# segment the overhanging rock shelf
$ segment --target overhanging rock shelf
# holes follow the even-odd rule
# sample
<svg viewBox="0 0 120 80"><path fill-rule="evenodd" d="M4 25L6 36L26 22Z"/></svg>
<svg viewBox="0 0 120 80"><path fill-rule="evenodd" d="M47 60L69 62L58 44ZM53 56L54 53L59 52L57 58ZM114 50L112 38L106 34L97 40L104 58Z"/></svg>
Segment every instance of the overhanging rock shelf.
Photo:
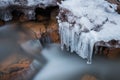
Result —
<svg viewBox="0 0 120 80"><path fill-rule="evenodd" d="M119 43L120 37L120 15L115 11L117 7L116 6L115 4L112 4L104 0L65 0L67 1L62 1L60 5L59 3L60 9L60 11L58 16L59 30L61 41L61 49L62 47L63 49L64 45L69 49L70 47L71 52L75 51L77 54L83 58L88 60L87 63L90 64L91 64L93 52L94 52L93 50L94 46L99 45L101 45L111 47L115 47L119 48L120 46L120 41ZM113 46L106 42L112 41L111 40L119 41L116 43L118 44ZM107 43L104 44L98 43L102 41Z"/></svg>
<svg viewBox="0 0 120 80"><path fill-rule="evenodd" d="M35 19L35 9L39 7L39 8L43 8L43 9L50 6L56 6L57 5L57 1L59 0L1 0L0 3L0 12L1 10L0 15L0 19L6 21L12 20L13 16L12 13L15 9L16 10L15 13L17 11L24 14L27 18L28 17L29 20L31 20Z"/></svg>

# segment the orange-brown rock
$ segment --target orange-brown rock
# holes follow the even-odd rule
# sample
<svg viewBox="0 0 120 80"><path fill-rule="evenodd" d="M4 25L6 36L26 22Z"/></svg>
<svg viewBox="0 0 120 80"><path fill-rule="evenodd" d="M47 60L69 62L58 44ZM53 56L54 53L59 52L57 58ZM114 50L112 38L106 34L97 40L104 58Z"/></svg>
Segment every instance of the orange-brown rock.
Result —
<svg viewBox="0 0 120 80"><path fill-rule="evenodd" d="M10 53L10 55L6 56L2 62L0 60L0 80L30 80L25 78L28 78L28 76L31 77L29 76L33 74L31 73L34 72L34 71L31 70L30 66L30 65L32 61L32 59L28 57L24 56L23 57L23 53L19 53L11 55L13 53ZM17 40L19 41L14 42L14 44L18 44L16 42L22 43L27 41L29 40L36 39L37 36L37 38L41 36L37 35L37 34L41 32L42 33L46 31L44 30L46 30L44 25L40 23L32 22L25 22L27 23L15 24L11 26L8 27L10 28L4 28L7 29L13 29L13 31L16 30L15 34L16 35L12 38L14 39L15 36L19 38ZM22 29L17 31L18 30L15 29ZM14 34L11 33L11 35L14 35ZM6 39L7 38L8 40L8 37L4 38ZM12 46L13 48L14 46L14 45ZM17 48L13 49L15 50ZM15 51L13 51L11 52L15 52ZM7 46L9 46L12 47L9 45ZM31 71L32 71L32 72L29 72Z"/></svg>
<svg viewBox="0 0 120 80"><path fill-rule="evenodd" d="M37 21L43 21L48 20L48 18L44 16L40 15L37 15L36 18Z"/></svg>
<svg viewBox="0 0 120 80"><path fill-rule="evenodd" d="M109 59L116 60L114 59L119 59L120 57L120 48L106 48L103 52L104 55Z"/></svg>
<svg viewBox="0 0 120 80"><path fill-rule="evenodd" d="M4 21L0 20L0 26L4 25L6 23Z"/></svg>
<svg viewBox="0 0 120 80"><path fill-rule="evenodd" d="M117 8L117 11L120 15L120 3Z"/></svg>
<svg viewBox="0 0 120 80"><path fill-rule="evenodd" d="M98 80L95 76L86 74L87 75L85 75L79 80Z"/></svg>
<svg viewBox="0 0 120 80"><path fill-rule="evenodd" d="M49 34L52 41L52 42L57 43L61 42L60 41L59 35L58 32L53 32Z"/></svg>
<svg viewBox="0 0 120 80"><path fill-rule="evenodd" d="M25 16L23 13L19 18L19 21L22 22L28 21L30 20L26 17L28 16Z"/></svg>
<svg viewBox="0 0 120 80"><path fill-rule="evenodd" d="M46 20L46 17L38 15L37 17L37 21L28 21L27 17L24 14L19 17L18 20L14 21L14 19L12 23L16 23L15 24L12 28L16 28L17 27L22 29L24 31L20 31L17 33L15 33L19 35L16 37L20 38L18 39L18 43L22 43L27 41L30 40L34 39L38 39L42 38L41 36L45 34L47 34L44 36L49 36L53 42L58 42L60 41L58 31L58 24L56 19L57 11L58 10L53 10L52 12L49 20ZM33 75L31 74L29 75L29 71L31 71L30 65L32 61L32 59L18 54L15 54L11 55L5 59L4 60L4 61L0 63L0 80L29 80L25 78L29 77L27 76ZM17 21L18 24L16 24Z"/></svg>
<svg viewBox="0 0 120 80"><path fill-rule="evenodd" d="M59 28L56 17L58 13L58 9L54 9L51 13L51 15L48 27L47 26L47 30L52 41L52 42L59 43L60 42L60 38L58 28Z"/></svg>
<svg viewBox="0 0 120 80"><path fill-rule="evenodd" d="M22 25L21 26L27 30L28 30L31 35L31 36L33 39L37 39L41 38L41 35L46 32L46 28L44 24L40 22L36 22L32 21L34 22L31 21L29 22L22 23Z"/></svg>
<svg viewBox="0 0 120 80"><path fill-rule="evenodd" d="M120 45L119 40L112 40L107 42L101 41L98 42L94 45L98 47L95 47L95 53L96 53L99 55L103 56L109 59L116 59L120 58ZM97 51L98 52L96 52L96 51Z"/></svg>
<svg viewBox="0 0 120 80"><path fill-rule="evenodd" d="M60 42L59 34L57 21L53 20L51 21L50 21L48 26L47 29L49 35L52 41L53 42L57 43Z"/></svg>
<svg viewBox="0 0 120 80"><path fill-rule="evenodd" d="M27 75L28 74L27 71L29 71L31 62L32 62L32 59L22 55L18 54L13 54L11 55L5 59L5 60L0 63L0 80L25 80L29 77L27 76L22 75L25 74ZM32 76L32 73L31 74Z"/></svg>

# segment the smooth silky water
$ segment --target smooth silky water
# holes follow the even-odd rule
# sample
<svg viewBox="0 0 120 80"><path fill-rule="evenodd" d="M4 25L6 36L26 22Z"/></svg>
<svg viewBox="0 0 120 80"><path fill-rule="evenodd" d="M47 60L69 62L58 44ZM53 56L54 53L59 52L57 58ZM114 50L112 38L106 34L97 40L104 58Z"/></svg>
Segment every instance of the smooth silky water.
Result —
<svg viewBox="0 0 120 80"><path fill-rule="evenodd" d="M86 60L84 60L76 54L75 53L71 53L65 50L61 50L60 45L61 44L50 44L46 46L45 47L41 52L44 57L46 58L47 62L47 63L42 70L41 69L35 77L34 80L81 80L81 77L85 75L91 75L96 77L97 79L98 80L120 80L120 76L119 75L120 71L119 67L120 69L120 61L113 61L98 57L94 57L93 62L92 60L92 64L86 64Z"/></svg>

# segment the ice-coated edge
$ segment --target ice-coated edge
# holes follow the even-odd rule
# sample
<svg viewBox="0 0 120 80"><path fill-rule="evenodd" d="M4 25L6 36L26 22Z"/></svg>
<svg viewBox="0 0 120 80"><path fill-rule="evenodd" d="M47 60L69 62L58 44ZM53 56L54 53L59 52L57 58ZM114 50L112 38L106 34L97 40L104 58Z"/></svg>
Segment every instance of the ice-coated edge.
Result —
<svg viewBox="0 0 120 80"><path fill-rule="evenodd" d="M17 6L21 7L21 10L19 11L21 11L27 16L29 20L34 20L35 18L35 9L36 7L45 8L49 6L56 6L57 4L57 0L0 0L0 20L8 21L13 19L11 18L13 17L11 13L13 9L9 7L12 6Z"/></svg>
<svg viewBox="0 0 120 80"><path fill-rule="evenodd" d="M21 5L28 6L36 6L37 5L46 7L47 6L54 5L58 4L55 2L58 0L1 0L0 3L0 7L8 7L10 5L18 5L23 6Z"/></svg>
<svg viewBox="0 0 120 80"><path fill-rule="evenodd" d="M78 55L85 59L86 57L88 61L86 62L89 64L91 64L92 60L93 50L93 48L96 42L101 41L107 42L114 39L115 40L120 40L120 15L115 11L116 9L116 5L114 4L108 3L107 1L103 0L65 0L67 1L62 1L60 5L59 3L60 8L60 12L57 18L58 18L59 27L59 31L61 39L61 48L63 48L65 44L66 46L69 50L69 46L72 53L74 50Z"/></svg>

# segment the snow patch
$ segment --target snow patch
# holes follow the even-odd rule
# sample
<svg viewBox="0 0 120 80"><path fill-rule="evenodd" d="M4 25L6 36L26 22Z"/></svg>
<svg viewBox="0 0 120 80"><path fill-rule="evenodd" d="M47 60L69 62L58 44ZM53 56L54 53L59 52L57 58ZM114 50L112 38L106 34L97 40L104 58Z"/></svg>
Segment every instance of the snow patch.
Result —
<svg viewBox="0 0 120 80"><path fill-rule="evenodd" d="M0 11L1 9L0 15L0 19L6 21L8 21L12 19L12 17L11 13L13 9L8 7L13 6L20 6L21 8L21 10L24 14L25 12L25 16L26 14L29 20L34 20L35 18L35 9L36 7L45 8L49 6L56 6L57 4L57 0L0 0Z"/></svg>
<svg viewBox="0 0 120 80"><path fill-rule="evenodd" d="M83 58L87 58L88 59L87 63L90 64L92 60L93 48L96 42L100 41L104 41L107 42L113 39L116 40L120 40L120 15L115 11L116 9L116 5L114 4L108 3L107 1L103 0L65 0L67 1L62 1L60 5L59 3L60 8L60 12L58 16L59 30L60 35L61 39L61 48L63 48L65 44L66 46L66 47L71 49L71 52L75 51L75 52Z"/></svg>

